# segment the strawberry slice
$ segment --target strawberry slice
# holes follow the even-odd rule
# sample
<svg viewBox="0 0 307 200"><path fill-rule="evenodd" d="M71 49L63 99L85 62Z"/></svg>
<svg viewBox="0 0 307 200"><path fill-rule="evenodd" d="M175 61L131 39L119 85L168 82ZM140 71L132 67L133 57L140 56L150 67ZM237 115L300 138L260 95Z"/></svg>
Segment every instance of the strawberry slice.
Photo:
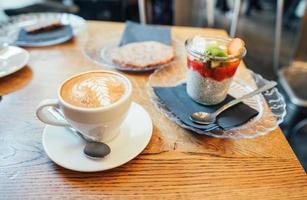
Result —
<svg viewBox="0 0 307 200"><path fill-rule="evenodd" d="M213 69L213 79L215 79L217 81L222 81L227 78L228 78L227 73L228 73L227 71L227 67L217 67Z"/></svg>
<svg viewBox="0 0 307 200"><path fill-rule="evenodd" d="M201 73L202 76L205 77L211 77L212 75L212 69L208 68L205 63L203 63L203 67Z"/></svg>
<svg viewBox="0 0 307 200"><path fill-rule="evenodd" d="M210 77L212 73L211 71L212 71L211 69L206 66L206 64L201 62L190 60L190 59L188 56L187 63L188 67L193 70L196 71L204 77Z"/></svg>
<svg viewBox="0 0 307 200"><path fill-rule="evenodd" d="M224 67L228 68L227 69L227 74L228 78L229 78L233 77L237 69L239 64L240 64L240 60L238 60L236 61L227 63Z"/></svg>
<svg viewBox="0 0 307 200"><path fill-rule="evenodd" d="M203 63L196 61L191 60L188 56L187 61L187 63L188 67L192 69L197 71L201 71L203 67Z"/></svg>
<svg viewBox="0 0 307 200"><path fill-rule="evenodd" d="M245 44L243 40L239 38L236 38L232 39L229 43L227 47L227 50L228 54L236 56L240 55L244 48Z"/></svg>

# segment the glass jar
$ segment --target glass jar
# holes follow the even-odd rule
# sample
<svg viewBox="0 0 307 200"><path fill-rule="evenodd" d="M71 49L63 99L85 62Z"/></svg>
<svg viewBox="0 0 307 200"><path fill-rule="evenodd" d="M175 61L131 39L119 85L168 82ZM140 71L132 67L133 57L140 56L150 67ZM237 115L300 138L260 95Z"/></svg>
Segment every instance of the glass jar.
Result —
<svg viewBox="0 0 307 200"><path fill-rule="evenodd" d="M227 57L219 57L207 55L204 48L203 52L197 51L192 46L193 37L185 41L185 45L187 53L187 87L186 87L188 95L195 101L202 104L207 105L212 105L217 104L223 101L226 97L233 77L240 63L242 58L246 55L246 49L244 48L240 55L234 56L231 55ZM203 39L209 44L213 44L222 47L226 48L228 44L231 40L230 38L208 37L200 37Z"/></svg>

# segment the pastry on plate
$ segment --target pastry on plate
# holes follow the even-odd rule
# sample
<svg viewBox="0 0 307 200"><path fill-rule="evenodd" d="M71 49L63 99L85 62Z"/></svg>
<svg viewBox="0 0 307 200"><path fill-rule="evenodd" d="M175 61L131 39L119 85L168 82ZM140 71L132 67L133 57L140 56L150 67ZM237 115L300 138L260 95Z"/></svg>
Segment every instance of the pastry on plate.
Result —
<svg viewBox="0 0 307 200"><path fill-rule="evenodd" d="M64 25L58 20L43 20L45 21L40 21L34 24L30 25L26 27L25 28L26 32L30 34L40 33L43 32L47 32L61 27Z"/></svg>
<svg viewBox="0 0 307 200"><path fill-rule="evenodd" d="M117 64L124 67L139 68L144 68L156 66L166 64L171 62L175 57L175 53L173 47L163 44L159 42L151 41L147 41L145 42L137 42L128 44L121 47L117 47L112 51L111 56L112 61Z"/></svg>

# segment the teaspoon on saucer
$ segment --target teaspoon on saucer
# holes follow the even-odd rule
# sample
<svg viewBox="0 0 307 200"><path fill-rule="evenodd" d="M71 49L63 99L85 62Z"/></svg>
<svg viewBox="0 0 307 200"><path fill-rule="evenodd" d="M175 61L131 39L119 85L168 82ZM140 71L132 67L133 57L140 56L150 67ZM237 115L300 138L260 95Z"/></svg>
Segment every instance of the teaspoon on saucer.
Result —
<svg viewBox="0 0 307 200"><path fill-rule="evenodd" d="M229 102L220 108L216 111L212 113L202 112L195 112L190 115L190 119L194 122L200 124L206 125L211 124L215 122L218 115L229 108L241 102L246 99L270 89L276 86L277 84L277 83L272 81L261 87L260 88L241 97L233 100Z"/></svg>
<svg viewBox="0 0 307 200"><path fill-rule="evenodd" d="M86 156L93 159L100 159L108 155L111 151L110 147L106 144L105 143L96 141L86 138L83 134L71 127L67 127L67 128L75 133L83 139L86 143L86 144L83 151Z"/></svg>
<svg viewBox="0 0 307 200"><path fill-rule="evenodd" d="M100 159L108 155L111 151L110 147L105 143L97 141L94 140L83 135L83 134L72 127L71 126L67 126L66 128L75 133L86 142L86 144L83 150L84 154L88 157L92 159ZM56 109L50 109L50 111L53 115L54 117L59 118L64 118L61 112Z"/></svg>

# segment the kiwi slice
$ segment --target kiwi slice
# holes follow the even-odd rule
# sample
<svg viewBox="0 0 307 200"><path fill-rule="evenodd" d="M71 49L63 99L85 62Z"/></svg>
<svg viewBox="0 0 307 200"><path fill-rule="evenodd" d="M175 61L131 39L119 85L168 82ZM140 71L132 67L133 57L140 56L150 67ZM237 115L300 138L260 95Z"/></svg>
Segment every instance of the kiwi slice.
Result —
<svg viewBox="0 0 307 200"><path fill-rule="evenodd" d="M226 57L228 56L226 50L219 47L220 46L214 45L210 45L209 47L208 45L206 52L205 51L206 55L217 57Z"/></svg>

